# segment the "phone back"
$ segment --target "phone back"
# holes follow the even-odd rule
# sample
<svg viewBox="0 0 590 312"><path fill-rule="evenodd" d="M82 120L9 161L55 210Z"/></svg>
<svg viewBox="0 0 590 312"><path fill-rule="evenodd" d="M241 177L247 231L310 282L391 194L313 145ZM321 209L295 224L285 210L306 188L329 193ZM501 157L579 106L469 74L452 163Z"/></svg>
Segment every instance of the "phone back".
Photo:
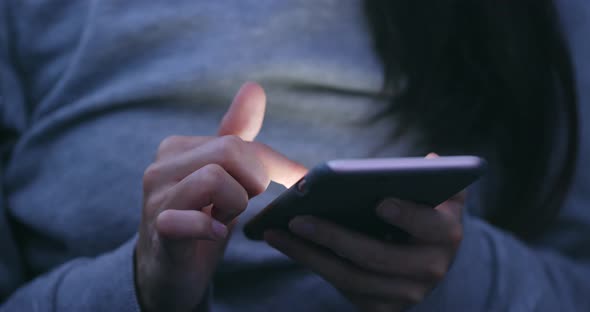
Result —
<svg viewBox="0 0 590 312"><path fill-rule="evenodd" d="M305 177L274 200L260 213L247 223L244 229L246 236L252 239L261 239L265 230L272 228L287 229L288 222L294 217L300 215L311 215L326 219L354 230L384 240L406 241L408 237L406 233L395 227L382 221L375 213L375 209L379 202L387 198L396 198L428 205L433 207L443 202L465 188L480 177L485 169L485 160L471 156L454 156L430 159L416 158L408 158L365 160L341 160L324 163L312 169Z"/></svg>

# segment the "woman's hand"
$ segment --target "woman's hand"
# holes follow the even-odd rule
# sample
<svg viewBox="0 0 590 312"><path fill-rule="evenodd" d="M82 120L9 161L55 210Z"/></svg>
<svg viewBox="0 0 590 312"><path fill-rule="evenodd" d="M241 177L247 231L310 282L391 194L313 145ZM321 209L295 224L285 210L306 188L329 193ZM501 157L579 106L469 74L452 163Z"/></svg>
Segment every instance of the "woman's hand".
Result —
<svg viewBox="0 0 590 312"><path fill-rule="evenodd" d="M294 218L289 225L290 233L272 230L265 233L265 240L272 246L317 273L341 292L362 311L401 311L421 301L425 296L445 275L454 257L462 238L462 229L461 216L465 197L463 192L433 209L425 206L393 199L386 200L377 207L376 212L385 221L410 233L414 238L411 244L403 245L390 243L370 238L327 221L308 216Z"/></svg>
<svg viewBox="0 0 590 312"><path fill-rule="evenodd" d="M218 261L223 252L235 219L246 209L249 199L264 191L271 180L289 186L305 174L306 169L260 143L252 142L262 125L265 107L265 93L258 84L249 83L242 87L220 125L218 137L169 137L160 144L155 162L148 167L143 178L144 204L135 256L136 285L141 306L143 311L193 311L202 299Z"/></svg>

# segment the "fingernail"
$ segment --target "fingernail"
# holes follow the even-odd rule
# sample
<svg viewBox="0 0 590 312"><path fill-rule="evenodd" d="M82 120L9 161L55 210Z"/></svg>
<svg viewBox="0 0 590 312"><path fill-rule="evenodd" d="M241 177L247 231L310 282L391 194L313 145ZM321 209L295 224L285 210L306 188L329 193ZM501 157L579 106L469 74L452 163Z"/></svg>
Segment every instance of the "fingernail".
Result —
<svg viewBox="0 0 590 312"><path fill-rule="evenodd" d="M212 230L214 235L216 239L222 239L226 237L228 233L228 230L226 226L220 222L216 220L213 220L212 223Z"/></svg>
<svg viewBox="0 0 590 312"><path fill-rule="evenodd" d="M315 224L305 217L296 217L289 222L289 229L296 234L303 236L310 236L316 233L316 228Z"/></svg>
<svg viewBox="0 0 590 312"><path fill-rule="evenodd" d="M378 215L386 219L395 219L399 216L400 212L400 210L399 201L394 199L389 199L385 200L379 204L376 210Z"/></svg>
<svg viewBox="0 0 590 312"><path fill-rule="evenodd" d="M428 153L425 157L427 159L434 159L439 157L439 155L435 153L431 152L432 153Z"/></svg>

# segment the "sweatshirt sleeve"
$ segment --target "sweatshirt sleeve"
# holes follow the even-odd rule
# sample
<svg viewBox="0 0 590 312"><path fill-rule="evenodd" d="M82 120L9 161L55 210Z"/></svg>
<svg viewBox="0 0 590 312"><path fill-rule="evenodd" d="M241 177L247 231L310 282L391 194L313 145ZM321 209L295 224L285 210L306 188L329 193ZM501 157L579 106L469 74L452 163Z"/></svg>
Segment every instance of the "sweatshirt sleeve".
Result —
<svg viewBox="0 0 590 312"><path fill-rule="evenodd" d="M116 250L93 259L76 259L68 262L22 286L13 293L0 307L0 311L134 311L140 311L137 301L134 284L133 253L135 242L135 237L124 244Z"/></svg>
<svg viewBox="0 0 590 312"><path fill-rule="evenodd" d="M551 245L530 246L476 218L465 217L465 236L454 263L446 277L423 302L413 308L412 312L423 311L581 311L590 307L590 228L590 224L561 224L565 227L570 226L578 231L576 237L563 233L553 239L569 245L567 249L572 249L572 255ZM587 215L584 221L590 221Z"/></svg>

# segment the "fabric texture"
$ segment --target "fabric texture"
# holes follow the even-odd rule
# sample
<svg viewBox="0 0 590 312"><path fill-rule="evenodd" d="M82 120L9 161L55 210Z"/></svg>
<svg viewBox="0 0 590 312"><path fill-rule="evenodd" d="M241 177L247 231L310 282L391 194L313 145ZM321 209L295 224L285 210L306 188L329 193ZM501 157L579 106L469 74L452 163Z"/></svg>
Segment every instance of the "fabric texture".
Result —
<svg viewBox="0 0 590 312"><path fill-rule="evenodd" d="M366 120L385 104L379 96L384 74L372 47L360 0L274 0L180 1L84 1L27 1L7 0L0 3L0 124L3 133L0 202L0 311L138 311L133 272L133 253L142 204L141 181L144 168L152 161L159 142L168 135L214 135L218 123L240 84L248 80L259 81L268 92L267 116L259 140L309 167L326 159L378 156L401 156L412 153L411 137L397 141L380 150L393 126L385 122L366 124ZM559 0L560 12L573 54L580 95L582 126L581 165L573 188L556 225L534 244L527 245L477 218L475 206L465 218L465 237L449 274L414 311L580 311L590 308L590 176L583 160L590 155L590 42L590 4L582 0ZM354 307L326 282L261 242L248 241L241 232L243 222L238 224L212 285L207 308L213 311L353 311ZM283 190L274 183L265 193L253 199L241 220L249 219Z"/></svg>

